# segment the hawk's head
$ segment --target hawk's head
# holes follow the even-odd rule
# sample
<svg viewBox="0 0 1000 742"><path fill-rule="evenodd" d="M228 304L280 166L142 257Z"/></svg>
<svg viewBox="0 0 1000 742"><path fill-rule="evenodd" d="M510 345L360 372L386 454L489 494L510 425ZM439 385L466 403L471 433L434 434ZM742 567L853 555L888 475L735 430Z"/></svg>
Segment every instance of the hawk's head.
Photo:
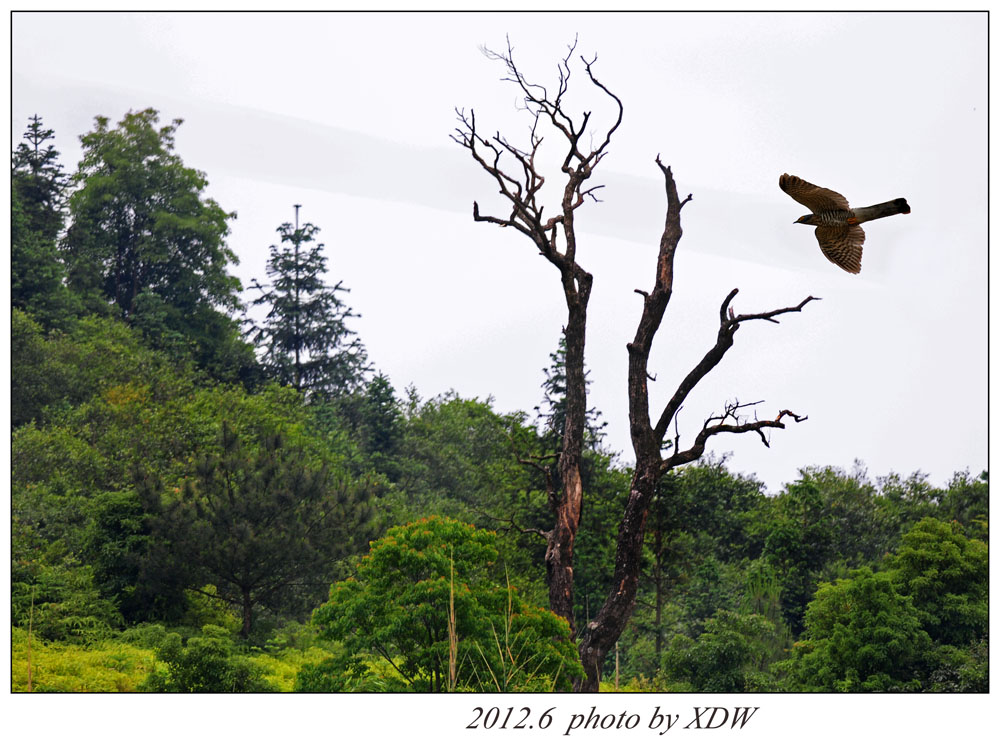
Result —
<svg viewBox="0 0 1000 742"><path fill-rule="evenodd" d="M819 226L818 223L814 222L815 214L807 214L797 219L794 223L799 224L803 224L813 226Z"/></svg>

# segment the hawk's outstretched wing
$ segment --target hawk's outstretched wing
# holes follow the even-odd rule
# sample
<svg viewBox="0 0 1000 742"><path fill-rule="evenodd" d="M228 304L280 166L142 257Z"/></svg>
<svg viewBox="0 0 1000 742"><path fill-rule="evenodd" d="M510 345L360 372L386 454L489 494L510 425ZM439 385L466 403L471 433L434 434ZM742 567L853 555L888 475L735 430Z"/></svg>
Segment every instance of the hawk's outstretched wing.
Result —
<svg viewBox="0 0 1000 742"><path fill-rule="evenodd" d="M851 210L845 197L838 193L829 189L819 187L792 175L784 174L779 179L779 187L795 200L808 208L814 213L822 211L841 210Z"/></svg>
<svg viewBox="0 0 1000 742"><path fill-rule="evenodd" d="M823 253L829 260L845 270L853 274L859 273L861 268L862 248L865 238L865 234L862 228L856 224L851 226L817 227L815 233L821 249Z"/></svg>

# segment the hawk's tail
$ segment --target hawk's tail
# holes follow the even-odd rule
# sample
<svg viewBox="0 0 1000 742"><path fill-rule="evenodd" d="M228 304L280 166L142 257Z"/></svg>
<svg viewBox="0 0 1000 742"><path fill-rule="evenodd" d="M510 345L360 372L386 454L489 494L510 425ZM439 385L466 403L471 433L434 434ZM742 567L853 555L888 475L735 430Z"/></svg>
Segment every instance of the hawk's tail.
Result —
<svg viewBox="0 0 1000 742"><path fill-rule="evenodd" d="M873 220L899 214L909 214L911 210L907 202L904 198L898 198L891 201L867 207L856 209L854 211L859 223Z"/></svg>

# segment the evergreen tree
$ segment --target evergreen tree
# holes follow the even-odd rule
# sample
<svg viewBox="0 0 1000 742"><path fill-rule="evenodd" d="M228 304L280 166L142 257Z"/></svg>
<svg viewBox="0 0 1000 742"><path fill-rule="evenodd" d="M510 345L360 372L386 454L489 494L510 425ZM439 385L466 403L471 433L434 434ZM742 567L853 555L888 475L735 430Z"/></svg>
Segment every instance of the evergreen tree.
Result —
<svg viewBox="0 0 1000 742"><path fill-rule="evenodd" d="M535 408L541 422L543 434L550 438L557 446L562 439L566 421L566 343L565 334L561 334L557 350L550 355L551 365L544 370L545 380L541 385L544 391L543 403ZM595 408L591 408L586 411L585 428L585 445L595 451L604 435L603 430L607 423L600 421L601 413ZM585 371L586 386L589 391L589 371Z"/></svg>
<svg viewBox="0 0 1000 742"><path fill-rule="evenodd" d="M78 312L79 304L64 283L65 269L59 258L55 243L30 227L15 187L11 195L11 306L29 314L45 329L67 329L72 319Z"/></svg>
<svg viewBox="0 0 1000 742"><path fill-rule="evenodd" d="M43 128L41 117L36 114L31 119L23 138L27 141L19 144L12 156L12 191L18 198L27 221L26 227L46 241L54 242L63 226L65 197L68 180L58 159L59 153L52 144L45 143L54 138L54 130Z"/></svg>
<svg viewBox="0 0 1000 742"><path fill-rule="evenodd" d="M298 206L296 206L296 224L284 223L277 230L281 237L281 245L271 245L267 273L272 280L269 291L258 285L263 294L252 303L270 307L263 326L255 329L255 341L264 348L264 362L274 379L320 399L336 397L362 386L370 367L363 344L347 326L347 319L356 316L337 294L348 291L340 282L330 287L323 282L326 266L322 243L313 244L319 228L310 223L298 226Z"/></svg>
<svg viewBox="0 0 1000 742"><path fill-rule="evenodd" d="M281 435L265 436L256 454L245 450L235 431L224 421L220 435L221 455L205 455L196 462L194 474L172 498L164 497L164 484L157 476L141 477L137 489L152 519L153 555L167 569L187 568L191 587L213 583L221 596L242 612L242 637L251 635L254 608L260 606L289 612L289 605L313 606L333 577L335 561L358 551L367 541L372 514L369 488L334 482L331 470L308 462L305 451L288 446Z"/></svg>
<svg viewBox="0 0 1000 742"><path fill-rule="evenodd" d="M52 130L43 129L40 116L34 115L24 137L30 144L20 143L12 154L11 197L11 305L28 312L46 329L55 327L64 329L78 307L65 285L65 269L58 255L56 239L63 226L65 194L67 179L57 159L59 152L51 145L44 144L54 136Z"/></svg>

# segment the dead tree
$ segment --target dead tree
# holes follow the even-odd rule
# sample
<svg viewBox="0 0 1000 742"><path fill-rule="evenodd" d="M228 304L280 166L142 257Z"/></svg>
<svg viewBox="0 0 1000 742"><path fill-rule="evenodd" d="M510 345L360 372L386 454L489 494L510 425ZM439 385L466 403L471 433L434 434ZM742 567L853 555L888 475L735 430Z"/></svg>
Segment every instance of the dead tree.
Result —
<svg viewBox="0 0 1000 742"><path fill-rule="evenodd" d="M580 468L587 406L584 367L587 309L593 277L576 262L575 210L601 186L586 186L623 117L622 101L595 78L591 62L583 61L589 81L611 99L617 108L617 118L597 146L583 149L579 145L592 115L586 112L577 126L563 106L575 44L559 65L558 87L553 97L544 87L527 81L515 64L509 42L506 53L486 53L505 64L509 76L503 79L517 84L524 96L524 106L534 116L529 148L521 151L498 133L488 140L478 132L474 114L458 111L460 126L452 138L470 151L476 162L493 178L512 209L507 217L481 215L477 202L473 204L474 219L517 229L534 243L541 255L558 268L568 311L566 327L566 422L558 466L560 487L542 463L526 461L545 473L556 524L543 534L547 540L546 560L551 610L568 619L576 637L573 615L573 547L581 513L582 495ZM701 458L709 438L717 434L757 432L767 447L769 428L784 428L786 419L802 422L805 418L785 409L769 420L748 417L756 404L726 403L722 412L707 419L688 448L682 448L676 418L681 406L698 383L716 367L733 344L736 333L743 323L759 319L777 323L777 316L799 311L815 297L808 297L795 306L752 314L736 314L731 305L738 289L733 289L721 303L717 341L680 383L653 424L647 387L649 354L672 294L674 255L681 236L680 211L692 196L680 200L671 171L655 158L665 180L668 212L660 243L652 292L637 290L643 297L643 308L634 339L628 346L628 380L630 431L636 462L628 499L619 530L612 590L597 614L580 633L578 645L586 676L577 690L597 691L603 661L621 634L635 607L646 516L659 479L672 469ZM565 175L560 211L544 221L538 195L545 180L535 165L541 143L540 124L552 125L565 139L566 151L560 170ZM675 433L670 441L666 439L673 424Z"/></svg>
<svg viewBox="0 0 1000 742"><path fill-rule="evenodd" d="M748 418L749 411L758 404L727 403L722 412L707 418L688 449L681 446L675 418L688 395L705 376L716 367L733 344L736 333L744 322L764 320L776 323L779 315L799 311L816 297L810 296L795 306L753 314L736 314L731 304L739 289L731 290L720 306L717 341L681 382L660 413L654 425L650 415L648 362L653 340L660 326L672 294L674 254L682 234L680 218L681 209L691 198L680 199L670 168L663 165L658 156L656 160L665 180L667 203L666 223L660 242L654 285L651 292L637 290L643 297L643 309L633 341L627 345L629 362L628 381L630 431L636 462L626 506L619 529L612 589L596 616L580 633L579 649L586 676L578 689L584 691L598 691L602 663L624 629L635 606L646 516L658 482L663 475L678 466L695 461L703 455L708 439L720 433L758 433L766 447L770 444L765 430L785 427L786 418L799 422L807 418L783 409L771 419ZM672 440L666 440L672 424L675 432Z"/></svg>
<svg viewBox="0 0 1000 742"><path fill-rule="evenodd" d="M555 517L552 528L542 532L547 542L545 558L551 611L568 619L574 637L573 550L581 514L582 497L581 462L587 410L584 362L587 313L593 278L577 261L576 210L602 186L588 184L594 170L605 155L612 136L622 120L623 104L593 75L593 61L582 60L589 81L613 101L618 116L604 134L595 138L588 129L592 113L586 112L575 122L563 105L571 74L570 62L575 50L575 41L558 67L558 83L554 94L541 85L527 81L515 63L509 41L505 53L483 50L487 57L504 63L507 74L504 80L518 85L525 108L533 117L528 146L522 150L498 133L488 138L480 133L474 112L457 111L460 124L451 138L467 149L482 169L491 176L512 210L505 217L482 214L476 201L473 205L473 219L512 228L529 238L542 256L558 270L567 309L565 328L566 419L558 462L558 482L549 476L549 503ZM554 130L563 148L561 167L564 179L559 207L553 215L544 219L540 193L545 181L535 162L543 142L543 130ZM582 145L586 133L588 146Z"/></svg>

